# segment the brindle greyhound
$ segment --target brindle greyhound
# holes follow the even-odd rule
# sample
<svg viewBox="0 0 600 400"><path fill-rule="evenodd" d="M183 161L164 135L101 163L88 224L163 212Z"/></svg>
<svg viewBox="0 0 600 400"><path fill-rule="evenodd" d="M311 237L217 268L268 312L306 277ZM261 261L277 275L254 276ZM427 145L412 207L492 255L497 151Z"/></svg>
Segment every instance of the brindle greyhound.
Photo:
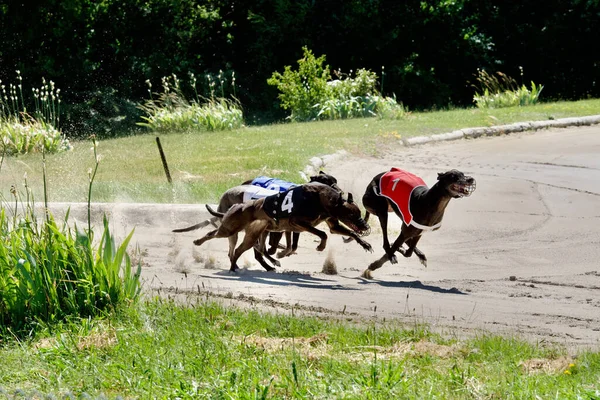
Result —
<svg viewBox="0 0 600 400"><path fill-rule="evenodd" d="M283 181L279 179L261 176L254 179L243 182L242 185L254 185L262 187L269 190L273 190L282 192L298 185L291 182ZM276 257L281 258L295 253L298 247L299 238L300 232L293 232L293 240L292 237L292 232L285 232L287 245L284 250L278 253ZM343 193L337 184L337 179L331 175L327 174L321 170L318 175L310 177L310 182L319 182L327 185ZM270 232L269 237L269 249L266 254L271 255L275 253L284 232ZM353 240L349 238L344 240L346 242Z"/></svg>
<svg viewBox="0 0 600 400"><path fill-rule="evenodd" d="M397 264L396 251L400 252L404 257L410 257L414 252L425 267L428 259L416 246L424 230L435 230L440 228L445 209L452 198L460 198L470 196L476 188L476 180L455 169L442 173L438 173L437 181L430 189L426 186L422 179L408 172L393 168L389 171L376 175L369 184L362 199L363 206L366 208L365 221L368 221L370 214L376 215L379 219L383 234L383 247L385 255L370 265L363 273L363 277L371 279L371 272L379 268L387 261ZM400 234L391 246L388 239L387 230L388 213L393 211L401 218L403 222ZM408 246L407 250L401 247L404 243Z"/></svg>
<svg viewBox="0 0 600 400"><path fill-rule="evenodd" d="M220 227L210 232L203 237L194 241L194 244L199 246L210 239L229 237L229 256L231 263L230 271L238 270L237 261L242 253L254 246L259 239L264 240L264 234L268 231L282 231L309 232L318 236L322 240L316 250L321 251L326 248L327 234L314 227L324 220L328 225L331 233L349 236L359 243L365 250L372 251L372 246L358 236L369 230L368 224L362 219L360 210L352 199L352 195L348 193L348 200L344 199L342 194L329 186L318 183L310 183L301 185L279 194L234 205L225 213L216 212L207 205L208 211L213 215L223 220ZM245 236L243 242L235 249L238 232L245 230ZM259 246L259 251L264 252L264 242ZM351 230L343 226L340 222L348 226Z"/></svg>
<svg viewBox="0 0 600 400"><path fill-rule="evenodd" d="M276 187L270 186L273 190L255 185L250 184L255 180L249 180L240 185L227 190L221 197L218 205L217 212L224 213L233 205L249 200L253 200L275 194L279 193L279 190L283 185ZM337 185L337 179L333 176L320 171L319 174L310 177L310 182L318 182L332 187L342 193L342 191ZM292 254L297 250L299 233L294 233L294 237L292 241L290 232L286 232L287 247L278 254L279 258ZM212 217L197 224L184 228L175 229L171 232L181 233L199 229L211 224L216 228L219 218ZM271 247L265 256L274 264L280 266L279 262L270 257L276 250L279 242L282 236L283 232L273 232L270 242ZM262 259L262 255L255 251L256 260L267 270L272 270ZM288 183L287 187L296 186L296 184Z"/></svg>

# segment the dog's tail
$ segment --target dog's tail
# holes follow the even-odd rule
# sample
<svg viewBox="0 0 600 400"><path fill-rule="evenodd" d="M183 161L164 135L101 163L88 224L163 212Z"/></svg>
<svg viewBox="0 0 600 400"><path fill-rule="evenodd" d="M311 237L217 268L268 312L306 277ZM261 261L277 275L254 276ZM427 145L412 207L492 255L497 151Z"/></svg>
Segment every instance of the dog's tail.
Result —
<svg viewBox="0 0 600 400"><path fill-rule="evenodd" d="M216 221L219 219L215 217L211 217L211 218L189 227L176 229L172 230L172 232L179 233L183 232L187 232L199 229L211 224L216 227Z"/></svg>
<svg viewBox="0 0 600 400"><path fill-rule="evenodd" d="M215 217L222 219L223 217L225 213L219 212L214 210L209 206L211 205L206 204L206 207L209 213Z"/></svg>

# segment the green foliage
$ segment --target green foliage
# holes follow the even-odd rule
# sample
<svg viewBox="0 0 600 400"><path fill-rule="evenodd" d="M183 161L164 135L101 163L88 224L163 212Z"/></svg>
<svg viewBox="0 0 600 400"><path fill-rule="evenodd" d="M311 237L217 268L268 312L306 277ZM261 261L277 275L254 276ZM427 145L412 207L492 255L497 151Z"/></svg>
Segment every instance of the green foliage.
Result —
<svg viewBox="0 0 600 400"><path fill-rule="evenodd" d="M141 265L135 271L126 250L134 231L132 231L119 246L110 232L108 218L104 217L102 235L98 243L94 244L94 233L91 229L88 198L88 230L72 229L68 223L69 212L61 223L57 223L48 209L45 168L44 169L44 218L37 218L34 198L25 180L25 198L12 186L11 191L14 202L4 201L0 213L0 336L9 332L18 336L30 334L37 324L52 324L70 317L93 317L115 309L119 305L136 300L141 289L139 280ZM100 159L96 155L96 163L93 175L89 177L89 195Z"/></svg>
<svg viewBox="0 0 600 400"><path fill-rule="evenodd" d="M474 97L474 101L479 108L498 108L518 106L525 106L537 104L541 92L543 88L542 84L537 86L532 80L530 90L524 85L518 86L514 79L500 72L493 75L484 70L479 70L477 80L479 83L479 90Z"/></svg>
<svg viewBox="0 0 600 400"><path fill-rule="evenodd" d="M50 215L47 221L42 222L35 218L31 204L26 215L18 215L15 209L10 210L16 216L10 219L4 207L0 213L0 227L2 231L0 253L0 317L3 333L7 329L19 335L28 331L37 323L54 323L70 316L83 317L96 316L113 309L122 303L136 299L139 293L139 269L134 273L126 248L133 232L118 247L109 229L108 220L104 218L104 230L97 249L92 247L93 232L83 232L77 229L73 231L65 221L61 228Z"/></svg>
<svg viewBox="0 0 600 400"><path fill-rule="evenodd" d="M281 102L281 107L291 112L290 119L293 121L304 121L313 120L318 117L318 110L316 110L315 105L321 103L329 98L331 91L328 87L327 83L331 78L331 76L328 65L323 65L325 58L325 54L317 58L307 47L303 47L303 58L298 60L298 70L294 71L290 66L286 66L283 73L275 72L267 81L268 85L276 86L280 92L278 96Z"/></svg>
<svg viewBox="0 0 600 400"><path fill-rule="evenodd" d="M43 152L52 153L71 149L69 142L58 129L60 118L60 89L55 88L53 80L48 83L43 79L41 88L32 88L33 108L28 110L26 99L23 92L22 77L17 69L17 85L10 83L7 90L0 79L0 140L3 146L2 153L7 155L22 154L33 152Z"/></svg>
<svg viewBox="0 0 600 400"><path fill-rule="evenodd" d="M202 300L204 292L189 297L189 306L184 306L178 301L155 298L108 320L87 320L64 324L45 334L42 340L20 343L8 343L0 349L0 395L20 389L24 397L32 394L30 388L34 387L46 394L36 393L38 398L70 395L74 398L102 397L145 398L224 398L247 399L329 398L414 399L529 398L595 399L599 394L597 370L600 366L599 352L580 351L576 359L569 360L564 348L548 344L534 345L521 340L484 335L469 340L446 340L420 324L402 324L397 321L348 322L339 318L296 317L286 313L267 313L246 307L242 309ZM556 368L526 369L527 362L532 361L550 367L556 363Z"/></svg>
<svg viewBox="0 0 600 400"><path fill-rule="evenodd" d="M354 76L336 71L337 79L331 80L328 65L323 66L325 55L318 58L307 48L303 47L304 57L298 61L298 70L292 70L290 66L286 66L283 74L276 71L268 81L270 85L276 86L280 92L279 96L281 107L292 112L289 117L292 121L323 120L330 120L378 116L382 118L390 118L395 119L402 118L406 113L404 107L393 98L380 96L376 88L378 79L377 73L364 69L359 69Z"/></svg>
<svg viewBox="0 0 600 400"><path fill-rule="evenodd" d="M181 89L181 82L174 74L170 77L163 77L162 82L163 92L155 94L157 98L152 98L139 107L148 115L141 118L146 122L137 123L154 131L159 132L199 130L211 131L236 129L242 127L244 122L243 113L238 101L234 98L231 100L224 97L224 79L219 79L221 86L221 97L214 97L214 82L208 77L210 81L211 98L203 102L196 90L196 78L191 76L195 98L189 102ZM148 81L150 95L152 96L151 83Z"/></svg>
<svg viewBox="0 0 600 400"><path fill-rule="evenodd" d="M505 71L515 70L519 65L526 65L534 82L553 82L543 90L546 98L569 100L600 97L600 87L597 83L597 55L586 45L600 37L600 27L597 0L552 0L541 8L539 2L449 1L421 1L404 4L380 0L337 3L320 1L262 0L240 3L234 0L102 0L47 0L32 7L26 2L2 2L0 9L0 53L0 79L6 80L16 67L37 83L44 75L68 90L64 117L62 130L70 136L74 133L116 136L117 130L131 128L140 119L131 103L143 101L145 94L144 79L158 81L167 71L182 75L190 71L202 75L215 72L220 67L235 68L244 84L237 94L246 116L257 116L253 120L277 119L285 115L274 101L278 91L266 83L274 71L281 71L300 57L297 50L304 46L327 56L332 68L347 70L363 67L374 70L386 65L386 97L393 93L412 109L443 109L449 107L473 105L473 90L467 85L477 68L501 68ZM507 30L507 20L515 21Z"/></svg>

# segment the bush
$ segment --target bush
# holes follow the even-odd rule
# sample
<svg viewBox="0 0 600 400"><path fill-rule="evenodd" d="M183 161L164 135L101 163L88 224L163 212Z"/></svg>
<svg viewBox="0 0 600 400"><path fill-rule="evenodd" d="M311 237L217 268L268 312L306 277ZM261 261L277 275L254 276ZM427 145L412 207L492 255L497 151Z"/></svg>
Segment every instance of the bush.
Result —
<svg viewBox="0 0 600 400"><path fill-rule="evenodd" d="M221 97L215 97L214 92L215 83L209 75L211 95L210 99L202 101L196 90L196 78L191 75L195 99L188 101L181 88L181 81L173 74L171 77L162 77L162 93L156 93L157 99L152 98L140 107L148 116L141 116L144 121L137 124L149 128L155 131L166 132L172 131L201 130L213 131L218 130L228 130L242 127L244 123L243 112L239 103L236 99L226 99L223 87L224 83L221 74L218 79L221 83ZM152 96L151 83L148 81L150 95ZM235 76L232 80L235 84Z"/></svg>
<svg viewBox="0 0 600 400"><path fill-rule="evenodd" d="M298 71L293 71L290 66L286 66L283 73L276 72L266 81L270 85L275 86L279 89L280 93L278 97L281 101L281 107L286 110L290 110L291 114L289 118L293 121L306 121L318 118L318 111L314 106L327 100L331 93L327 83L332 78L328 66L323 66L325 59L325 54L317 59L308 47L303 47L303 57L298 62Z"/></svg>
<svg viewBox="0 0 600 400"><path fill-rule="evenodd" d="M477 78L479 85L478 91L475 94L473 99L478 108L500 108L518 106L524 106L536 104L543 89L542 85L537 85L532 81L530 90L524 85L518 86L514 79L498 71L495 75L490 74L484 70L479 70Z"/></svg>
<svg viewBox="0 0 600 400"><path fill-rule="evenodd" d="M283 74L276 72L267 82L271 85L275 85L281 92L279 96L282 108L291 110L290 120L301 121L320 119L341 119L361 117L400 118L405 117L406 111L402 105L397 103L395 97L384 97L379 95L376 87L378 78L376 73L365 69L359 69L353 78L352 73L344 74L335 70L338 79L331 80L329 72L329 66L323 66L325 55L317 58L304 46L304 57L298 61L298 71L292 71L290 66L286 66Z"/></svg>

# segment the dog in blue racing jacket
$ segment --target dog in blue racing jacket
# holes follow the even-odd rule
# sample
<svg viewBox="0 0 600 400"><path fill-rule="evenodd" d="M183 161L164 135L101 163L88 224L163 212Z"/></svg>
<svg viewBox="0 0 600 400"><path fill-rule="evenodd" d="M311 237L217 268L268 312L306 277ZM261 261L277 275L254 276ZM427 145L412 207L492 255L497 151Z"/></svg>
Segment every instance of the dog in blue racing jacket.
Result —
<svg viewBox="0 0 600 400"><path fill-rule="evenodd" d="M298 184L267 176L261 176L245 182L242 185L250 185L262 187L267 190L283 192L294 187L298 186ZM299 237L299 232L293 232L293 239L292 232L285 232L287 245L284 250L280 251L277 255L278 259L295 253L298 247ZM337 184L336 178L320 170L317 175L310 177L310 182L319 182L330 186L338 191L344 193ZM275 253L284 232L270 232L269 237L269 248L266 254L271 255Z"/></svg>
<svg viewBox="0 0 600 400"><path fill-rule="evenodd" d="M329 227L331 233L349 236L361 245L366 251L372 251L371 245L358 237L369 231L369 226L361 217L360 209L353 201L352 194L348 193L348 198L344 199L342 193L325 184L317 183L309 183L291 188L284 192L263 198L233 205L226 213L214 211L209 205L205 206L212 215L221 219L221 226L199 239L195 240L194 244L199 246L209 240L216 238L230 238L229 249L229 256L231 263L230 271L238 271L237 261L244 252L251 248L259 241L259 251L264 254L265 250L264 242L267 232L277 231L310 232L322 239L316 250L322 251L326 248L327 237L326 233L315 228L320 222L326 222ZM242 230L246 231L243 242L235 249L236 242L230 239L236 237Z"/></svg>

